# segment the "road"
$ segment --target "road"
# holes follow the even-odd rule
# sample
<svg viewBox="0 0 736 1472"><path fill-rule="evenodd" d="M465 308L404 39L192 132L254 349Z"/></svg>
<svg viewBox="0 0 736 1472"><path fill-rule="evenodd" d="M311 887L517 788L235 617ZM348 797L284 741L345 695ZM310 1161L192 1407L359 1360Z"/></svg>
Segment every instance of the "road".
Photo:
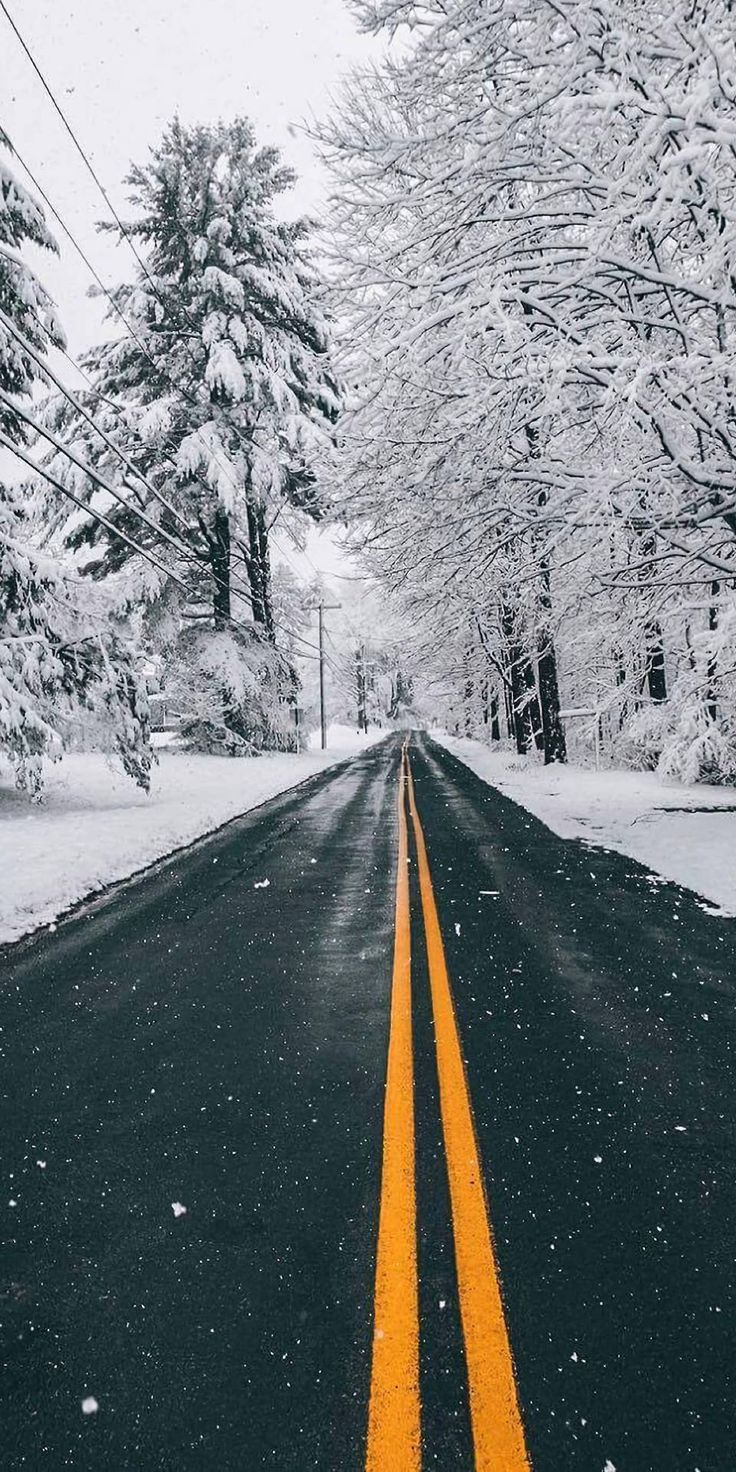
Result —
<svg viewBox="0 0 736 1472"><path fill-rule="evenodd" d="M462 1472L732 1472L736 1465L736 1092L733 1069L736 928L621 856L560 839L423 735L411 735L412 813L398 735L257 810L38 938L5 951L1 965L0 1467L11 1468L332 1472Z"/></svg>

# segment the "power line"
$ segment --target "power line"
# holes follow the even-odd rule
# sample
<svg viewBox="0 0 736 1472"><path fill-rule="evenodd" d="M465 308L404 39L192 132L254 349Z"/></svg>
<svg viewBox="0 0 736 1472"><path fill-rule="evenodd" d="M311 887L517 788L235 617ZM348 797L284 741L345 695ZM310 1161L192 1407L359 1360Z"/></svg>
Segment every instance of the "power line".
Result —
<svg viewBox="0 0 736 1472"><path fill-rule="evenodd" d="M94 510L66 486L45 467L41 467L34 459L4 432L0 429L0 444L44 479L66 498L105 528L108 532L178 585L189 598L191 591L175 571L157 557L155 553L144 547L126 533L122 531L101 512ZM230 617L227 624L253 636L255 625L244 624ZM302 642L311 650L317 650L315 646L294 631L275 625L291 637ZM95 472L88 468L86 472L99 481ZM273 645L276 653L285 653Z"/></svg>
<svg viewBox="0 0 736 1472"><path fill-rule="evenodd" d="M127 500L96 471L60 441L52 432L41 426L0 389L0 397L39 435L47 440L124 507L135 515L186 559L193 562L204 572L205 566L203 559L147 516L144 511ZM77 404L75 399L15 325L0 307L0 320L38 364L42 371L48 373L63 395L77 408L108 445L132 470L141 481L155 496L156 490L109 438L92 417ZM206 570L208 576L221 587L228 587L245 598L253 606L252 594L244 585L232 577L227 585L210 567ZM315 650L317 646L312 644L295 631L276 623L275 628ZM159 497L167 508L173 510L166 498ZM38 473L45 474L37 462L33 463ZM88 506L89 514L95 515Z"/></svg>
<svg viewBox="0 0 736 1472"><path fill-rule="evenodd" d="M168 310L169 304L162 293L159 285L152 275L147 264L139 252L128 230L117 211L63 110L10 13L4 0L0 0L0 7L31 64L73 144L95 184L144 275L164 310ZM160 374L162 371L130 328L127 319L123 317L117 304L113 302L115 309L122 318L131 334ZM191 398L186 390L179 389L165 372L165 379L188 400L200 408L198 401ZM178 301L191 327L196 327L184 301ZM248 446L237 425L233 423L232 427L240 443ZM110 294L94 272L97 280L108 298ZM19 161L26 167L18 153ZM194 355L190 352L191 359L195 362ZM27 170L31 179L33 175Z"/></svg>
<svg viewBox="0 0 736 1472"><path fill-rule="evenodd" d="M187 531L196 530L183 519L177 510L147 478L127 455L109 437L97 422L52 370L46 359L35 353L30 344L20 334L10 319L5 317L6 324L42 368L43 373L53 381L60 392L93 428L108 445L163 505L177 518ZM118 417L124 421L126 429L130 427L125 409L106 394L95 384L87 371L60 344L55 344L56 350L60 352L73 369L83 377L89 391L99 400L109 406ZM156 452L171 465L176 474L180 474L180 468L174 456L160 445ZM212 488L195 471L193 478L208 494ZM46 326L33 308L26 304L26 308L44 330ZM241 590L252 604L252 596L243 589L241 584ZM141 445L146 448L145 443L138 434Z"/></svg>
<svg viewBox="0 0 736 1472"><path fill-rule="evenodd" d="M131 337L159 377L166 382L177 396L198 410L202 407L198 400L186 390L178 386L163 367L155 360L121 308L72 232L25 160L13 143L8 140L13 153L20 163L37 191L63 230L81 259ZM199 427L195 427L193 432L226 475L235 490L239 489L231 470L206 442ZM122 416L125 412L95 386L81 367L62 348L65 358L86 378L93 392ZM307 647L316 651L317 647L292 630L282 625L275 625L280 631L301 642ZM43 369L53 378L61 392L74 402L44 360ZM178 472L178 466L172 456L163 451L165 457ZM252 605L252 595L240 585L240 591ZM91 423L104 440L105 434L89 415ZM196 473L195 478L207 491L212 489ZM240 443L246 443L237 426L232 425ZM153 489L139 470L134 467L136 476ZM299 575L299 571L287 556L290 567ZM108 440L114 450L123 458L123 453ZM7 12L2 0L0 0L0 8Z"/></svg>
<svg viewBox="0 0 736 1472"><path fill-rule="evenodd" d="M174 549L181 557L194 561L202 571L202 563L195 553L188 549L162 527L147 516L143 510L130 502L95 469L90 466L50 430L40 425L8 395L0 387L0 401L12 409L14 413L40 436L54 446L57 451L65 456L79 469L122 506L136 516L151 530ZM37 471L43 475L45 471L34 462ZM91 507L86 506L90 515L95 515Z"/></svg>
<svg viewBox="0 0 736 1472"><path fill-rule="evenodd" d="M6 6L5 0L0 0L0 8L5 15L68 134L85 165L139 266L164 310L168 310L169 305L125 226L45 77ZM201 405L188 391L175 384L168 374L154 359L130 324L112 295L77 242L15 147L10 145L33 183L46 202L115 311L124 323L130 335L157 371L174 390L199 409ZM248 449L249 443L236 424L232 423L231 427L239 442ZM188 322L196 331L197 325L191 316L185 302L181 299L180 305ZM207 447L215 460L232 480L230 468L221 462L211 447ZM196 361L190 349L190 356L196 367Z"/></svg>
<svg viewBox="0 0 736 1472"><path fill-rule="evenodd" d="M161 299L157 286L128 231L120 217L105 188L58 101L7 7L4 0L0 0L0 7L34 70L73 144L114 219L122 235L154 290L155 294Z"/></svg>
<svg viewBox="0 0 736 1472"><path fill-rule="evenodd" d="M198 410L202 408L201 402L185 389L175 383L166 370L153 357L81 246L29 166L9 139L12 152L26 172L33 185L61 227L130 336L149 362L158 376L168 383L174 393ZM63 395L91 426L138 480L186 527L186 523L176 509L151 483L76 399L51 369L48 363L39 356L0 309L0 316L8 328L52 380ZM152 522L143 512L122 497L91 468L74 457L65 446L32 420L11 401L13 409L40 434L48 439L63 453L68 455L79 467L125 507L140 518L185 557L196 562L201 567L203 563L196 553L187 551L180 543L157 524ZM43 477L131 548L146 557L146 552L139 544L115 528L114 524L77 498L35 461L17 450L11 441L4 440L6 446L34 471ZM114 215L118 218L73 132L5 5L4 0L0 0L0 8L6 16L77 148L87 164ZM207 444L199 428L195 427L194 432L211 456L229 478L235 490L239 488L233 477L231 468L218 457L212 446ZM317 651L317 646L296 631L274 622L274 628L311 650ZM169 576L187 591L186 586L176 574L152 555L148 560ZM245 597L252 606L252 594L231 577L230 587ZM93 391L121 415L125 412L92 384ZM155 285L145 264L134 250L141 267L155 289ZM223 582L210 567L207 574L222 586ZM241 443L246 444L238 426L233 424L233 429ZM83 372L66 351L62 349L66 358L78 371ZM179 469L172 457L164 452L174 467ZM249 628L230 619L234 627ZM195 476L207 490L212 489ZM124 234L124 226L118 221Z"/></svg>
<svg viewBox="0 0 736 1472"><path fill-rule="evenodd" d="M141 508L133 505L91 467L49 430L39 424L11 398L0 391L0 398L38 434L66 456L116 500L135 515L182 556L204 570L205 562L194 550L187 547L158 524L152 521ZM61 393L94 429L108 446L164 507L173 513L187 530L192 530L169 501L159 493L80 404L0 307L0 321L30 355L42 370L49 375ZM229 586L252 604L252 595L246 587L231 577ZM209 576L223 588L227 584L209 567ZM136 494L134 487L128 487Z"/></svg>
<svg viewBox="0 0 736 1472"><path fill-rule="evenodd" d="M194 530L173 504L154 486L120 447L115 444L104 429L99 425L71 391L59 378L47 362L20 331L9 316L0 307L0 320L37 364L45 375L49 377L59 391L75 410L95 431L103 441L118 457L126 467L147 489L180 523L188 531Z"/></svg>
<svg viewBox="0 0 736 1472"><path fill-rule="evenodd" d="M165 368L154 357L109 288L105 284L98 272L29 166L14 144L8 139L12 153L18 160L34 187L57 221L104 296L125 327L127 334L153 368L158 378L168 385L176 397L199 411L204 407L197 398L184 387L176 383ZM197 437L229 480L235 490L239 489L231 468L217 454L213 447L206 442L199 427L195 426L192 432ZM248 445L236 425L231 426L241 444Z"/></svg>
<svg viewBox="0 0 736 1472"><path fill-rule="evenodd" d="M81 510L90 515L116 537L175 582L189 595L189 590L173 570L159 560L156 556L114 525L103 513L92 510L85 502L71 491L46 468L41 468L26 451L20 448L4 431L0 430L0 443L31 469L35 473L39 474Z"/></svg>

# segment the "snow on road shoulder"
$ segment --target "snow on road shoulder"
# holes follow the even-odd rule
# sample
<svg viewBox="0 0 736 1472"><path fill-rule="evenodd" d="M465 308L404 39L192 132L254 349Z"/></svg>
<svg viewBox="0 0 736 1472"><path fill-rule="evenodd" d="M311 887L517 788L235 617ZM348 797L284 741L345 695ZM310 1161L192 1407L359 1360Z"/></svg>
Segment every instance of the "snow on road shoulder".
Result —
<svg viewBox="0 0 736 1472"><path fill-rule="evenodd" d="M0 762L0 943L14 940L43 924L50 924L70 906L206 834L229 820L383 738L388 733L377 729L364 736L347 727L335 726L328 732L328 751L311 748L299 755L275 754L242 760L183 753L162 744L148 797L100 753L72 753L48 770L44 805L31 806L26 796L15 791L11 769Z"/></svg>
<svg viewBox="0 0 736 1472"><path fill-rule="evenodd" d="M495 751L474 740L455 738L433 730L432 737L467 764L480 777L534 814L561 837L582 838L634 858L662 877L697 892L725 915L736 916L736 789L699 785L684 786L670 783L652 773L541 765L533 758L522 758L509 751Z"/></svg>

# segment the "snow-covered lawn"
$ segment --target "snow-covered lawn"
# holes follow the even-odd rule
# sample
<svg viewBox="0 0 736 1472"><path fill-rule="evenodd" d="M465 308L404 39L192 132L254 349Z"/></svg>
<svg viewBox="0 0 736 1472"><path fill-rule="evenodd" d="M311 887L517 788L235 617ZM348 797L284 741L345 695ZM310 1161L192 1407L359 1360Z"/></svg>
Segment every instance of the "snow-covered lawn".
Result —
<svg viewBox="0 0 736 1472"><path fill-rule="evenodd" d="M50 923L70 906L116 880L120 880L244 812L382 738L387 733L376 729L365 737L346 727L334 726L328 733L328 751L312 749L297 756L286 754L239 760L210 756L189 755L163 746L148 797L99 753L69 754L59 765L49 767L44 805L34 806L15 790L10 768L0 764L0 942L12 941L38 926Z"/></svg>
<svg viewBox="0 0 736 1472"><path fill-rule="evenodd" d="M477 741L453 738L434 730L431 736L466 763L478 776L529 810L562 837L583 838L636 859L661 876L697 892L726 915L736 915L736 789L703 785L683 786L667 782L652 773L553 766L546 768L531 758L521 758L509 751L493 752Z"/></svg>

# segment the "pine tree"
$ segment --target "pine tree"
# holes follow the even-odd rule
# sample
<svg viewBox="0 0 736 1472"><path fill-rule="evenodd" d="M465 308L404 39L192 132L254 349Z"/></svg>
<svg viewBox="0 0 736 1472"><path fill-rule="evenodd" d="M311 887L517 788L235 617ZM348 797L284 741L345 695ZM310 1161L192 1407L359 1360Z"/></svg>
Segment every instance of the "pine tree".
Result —
<svg viewBox="0 0 736 1472"><path fill-rule="evenodd" d="M211 671L216 644L228 673L219 714L231 731L257 746L268 742L269 722L277 727L293 676L277 647L268 532L275 518L321 517L324 510L316 476L328 452L339 399L329 360L327 331L307 250L307 224L277 220L273 202L294 180L274 149L257 147L251 125L241 118L233 123L187 128L175 119L145 166L133 168L128 181L136 216L125 228L141 262L135 281L121 287L114 298L123 317L123 335L94 351L85 363L97 391L120 408L92 396L95 413L149 481L136 483L84 423L73 424L87 457L184 546L182 560L168 548L168 560L191 591L188 599L161 582L157 591L178 629L197 621L198 666ZM101 571L130 564L130 554L94 523L75 520L70 539L76 547L88 542L98 549ZM239 694L232 679L239 660L251 671ZM109 515L121 527L129 526L132 513L115 505ZM155 545L156 534L138 527L137 535ZM169 656L176 664L183 650L173 641ZM151 494L150 485L168 501L168 511Z"/></svg>
<svg viewBox="0 0 736 1472"><path fill-rule="evenodd" d="M150 761L145 693L105 594L80 576L68 558L63 561L42 546L42 534L30 491L9 484L0 478L0 748L14 763L18 785L38 797L42 784L43 757L57 758L81 719L104 729L107 741L118 752L128 773L144 788L149 787ZM28 445L29 432L13 403L29 397L41 370L15 334L17 330L36 351L64 343L52 300L19 254L26 241L49 251L57 250L39 205L19 183L6 157L12 152L7 137L0 131L0 431L9 444Z"/></svg>

